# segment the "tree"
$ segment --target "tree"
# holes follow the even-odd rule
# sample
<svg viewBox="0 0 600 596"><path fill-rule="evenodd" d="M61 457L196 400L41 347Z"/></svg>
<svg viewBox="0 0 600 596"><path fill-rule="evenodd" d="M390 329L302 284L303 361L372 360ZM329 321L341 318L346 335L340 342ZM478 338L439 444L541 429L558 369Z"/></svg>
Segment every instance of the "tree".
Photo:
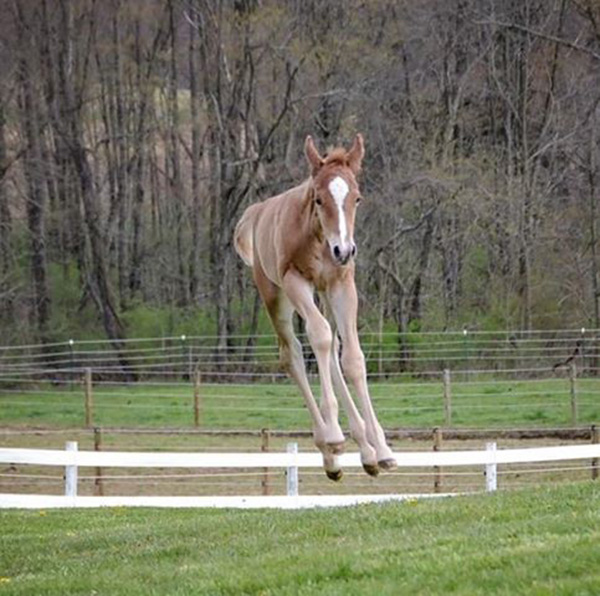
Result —
<svg viewBox="0 0 600 596"><path fill-rule="evenodd" d="M34 83L38 79L34 63L34 54L23 46L18 61L17 79L19 86L19 112L26 148L23 158L23 170L28 192L27 217L30 253L30 267L33 293L32 304L39 338L43 344L48 340L48 325L50 313L50 300L47 276L46 227L46 214L47 194L44 182L45 164L43 157L45 140L43 134L42 113ZM22 39L28 39L34 43L38 22L27 23L23 8L19 2L15 1L14 8L18 34Z"/></svg>

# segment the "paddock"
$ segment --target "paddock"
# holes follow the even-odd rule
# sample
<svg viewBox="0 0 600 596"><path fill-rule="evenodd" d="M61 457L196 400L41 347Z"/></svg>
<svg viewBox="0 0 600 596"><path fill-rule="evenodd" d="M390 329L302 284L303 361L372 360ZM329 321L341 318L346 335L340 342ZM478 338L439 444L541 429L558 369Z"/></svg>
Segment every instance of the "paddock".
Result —
<svg viewBox="0 0 600 596"><path fill-rule="evenodd" d="M66 441L77 441L82 452L145 452L212 454L255 454L265 458L284 452L289 442L297 442L302 456L318 458L311 446L308 415L296 390L278 373L274 336L241 336L225 351L217 351L214 337L177 336L157 338L140 338L122 342L119 353L130 363L125 368L113 346L101 341L74 340L49 346L9 346L0 348L0 448L62 450ZM484 451L487 442L496 442L498 451L535 446L541 448L599 443L600 381L597 375L598 331L576 329L556 331L519 333L456 332L406 335L362 334L374 401L393 449L400 454L430 451ZM267 464L259 467L233 468L172 467L153 469L104 465L83 468L79 474L78 499L96 498L201 499L261 498L286 499L288 469ZM349 502L358 495L376 499L471 493L484 490L485 480L482 464L455 466L430 464L400 468L371 480L357 466L347 466L342 483L330 483L316 467L299 467L300 500L315 497ZM598 457L575 460L502 464L497 471L500 490L598 478ZM10 465L0 466L0 493L64 498L64 479L60 466Z"/></svg>

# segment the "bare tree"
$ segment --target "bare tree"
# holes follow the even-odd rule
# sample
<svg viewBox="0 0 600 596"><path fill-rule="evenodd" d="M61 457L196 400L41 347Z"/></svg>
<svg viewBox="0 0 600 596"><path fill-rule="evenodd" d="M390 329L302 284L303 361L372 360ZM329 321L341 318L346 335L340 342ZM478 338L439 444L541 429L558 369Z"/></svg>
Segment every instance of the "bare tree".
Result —
<svg viewBox="0 0 600 596"><path fill-rule="evenodd" d="M27 187L27 217L30 252L30 267L33 290L33 311L36 321L40 340L44 343L48 340L48 325L50 314L50 298L47 277L46 226L46 214L47 196L44 178L43 146L44 142L42 116L38 93L33 84L37 79L33 52L24 46L19 56L17 75L19 86L19 111L26 149L23 159L23 171ZM36 22L27 22L21 2L14 1L15 19L20 37L34 42L37 31Z"/></svg>

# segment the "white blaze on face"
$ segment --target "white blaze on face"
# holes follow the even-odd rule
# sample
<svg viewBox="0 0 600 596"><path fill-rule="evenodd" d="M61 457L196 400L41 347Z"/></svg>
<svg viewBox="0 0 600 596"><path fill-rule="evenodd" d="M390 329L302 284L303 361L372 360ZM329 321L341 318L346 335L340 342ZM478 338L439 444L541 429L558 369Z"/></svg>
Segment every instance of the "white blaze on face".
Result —
<svg viewBox="0 0 600 596"><path fill-rule="evenodd" d="M340 240L342 244L346 244L347 238L347 228L344 210L344 203L349 191L349 187L346 181L342 177L338 176L331 180L329 184L329 191L337 206L338 212L339 228Z"/></svg>

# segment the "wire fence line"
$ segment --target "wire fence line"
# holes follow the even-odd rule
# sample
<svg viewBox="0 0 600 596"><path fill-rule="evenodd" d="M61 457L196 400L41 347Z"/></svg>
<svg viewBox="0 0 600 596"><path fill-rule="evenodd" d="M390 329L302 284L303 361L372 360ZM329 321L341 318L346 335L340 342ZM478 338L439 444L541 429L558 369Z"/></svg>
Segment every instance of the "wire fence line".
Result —
<svg viewBox="0 0 600 596"><path fill-rule="evenodd" d="M252 428L268 426L292 429L309 424L305 407L296 388L289 384L237 384L203 383L198 375L187 382L161 383L139 382L119 383L95 380L93 370L88 368L77 382L24 378L7 382L0 378L0 419L6 424L66 425L91 427L101 425L176 426L202 428ZM372 400L385 428L442 426L447 427L512 427L525 424L546 426L600 422L600 379L596 377L581 378L574 374L563 377L517 380L496 382L496 376L467 381L455 380L449 375L439 375L436 381L371 384Z"/></svg>
<svg viewBox="0 0 600 596"><path fill-rule="evenodd" d="M133 422L141 426L193 426L197 428L255 428L260 425L291 428L306 424L305 409L294 386L279 368L274 335L236 336L223 352L217 350L214 337L128 338L117 350L111 342L97 340L69 341L55 344L0 347L0 419L9 424L127 425ZM594 328L527 332L486 332L463 330L456 332L362 335L373 400L385 427L513 426L523 424L548 426L597 422L600 418L600 382L598 360L599 331ZM309 348L305 345L309 378L318 393L318 376Z"/></svg>
<svg viewBox="0 0 600 596"><path fill-rule="evenodd" d="M118 342L104 340L76 339L40 345L0 346L0 378L27 374L31 376L49 374L66 376L89 366L106 377L118 378L124 376L138 380L155 376L189 376L196 371L217 382L240 378L250 380L281 379L276 338L271 334L250 336L238 335L228 337L224 347L217 336L178 336L143 338L129 338ZM449 367L454 371L516 370L522 373L555 370L574 358L583 370L596 373L600 365L600 330L581 328L564 330L486 332L466 329L454 332L384 333L362 332L361 337L369 374L375 378L432 374ZM305 336L301 336L309 372L314 374L317 368Z"/></svg>

